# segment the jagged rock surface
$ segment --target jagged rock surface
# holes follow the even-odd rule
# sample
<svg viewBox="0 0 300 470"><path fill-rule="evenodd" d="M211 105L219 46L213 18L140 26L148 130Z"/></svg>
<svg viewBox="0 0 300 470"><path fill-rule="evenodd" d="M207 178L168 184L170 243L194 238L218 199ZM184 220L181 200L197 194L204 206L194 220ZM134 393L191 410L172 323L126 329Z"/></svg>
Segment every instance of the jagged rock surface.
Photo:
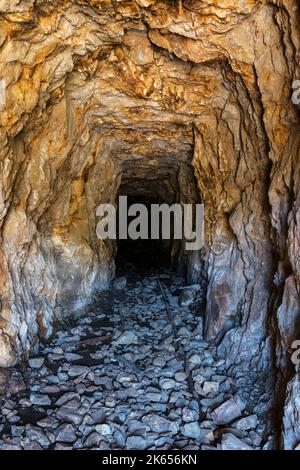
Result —
<svg viewBox="0 0 300 470"><path fill-rule="evenodd" d="M25 374L27 389L3 398L0 402L0 449L59 449L161 450L178 449L182 450L217 449L261 449L268 438L268 428L264 416L249 415L253 410L251 404L243 401L243 389L238 389L236 377L228 375L226 362L218 357L216 347L209 346L203 339L203 318L193 312L196 303L187 306L179 306L178 290L184 281L179 275L169 271L162 274L162 287L167 294L170 304L167 310L156 275L142 276L138 274L131 279L127 290L115 292L116 296L113 301L110 293L101 295L89 313L75 323L67 330L60 330L40 352L39 356L31 360ZM266 405L263 396L260 405ZM272 404L267 405L269 413Z"/></svg>
<svg viewBox="0 0 300 470"><path fill-rule="evenodd" d="M217 347L234 371L249 369L248 379L240 378L254 403L264 393L270 396L274 383L277 387L274 402L283 418L284 437L300 411L292 393L298 380L290 360L291 341L299 337L300 247L300 196L299 111L291 100L291 82L299 76L299 12L293 0L199 1L80 1L13 0L0 2L0 281L0 367L11 366L37 350L39 341L50 337L54 324L90 302L94 293L108 286L114 274L115 244L99 242L96 236L96 207L101 202L113 202L121 186L135 195L141 185L151 194L154 180L165 201L179 188L182 202L195 199L189 163L193 164L200 196L206 207L207 224L206 243L200 259L191 259L190 272L194 282L206 281L205 339ZM288 392L284 409L286 387Z"/></svg>

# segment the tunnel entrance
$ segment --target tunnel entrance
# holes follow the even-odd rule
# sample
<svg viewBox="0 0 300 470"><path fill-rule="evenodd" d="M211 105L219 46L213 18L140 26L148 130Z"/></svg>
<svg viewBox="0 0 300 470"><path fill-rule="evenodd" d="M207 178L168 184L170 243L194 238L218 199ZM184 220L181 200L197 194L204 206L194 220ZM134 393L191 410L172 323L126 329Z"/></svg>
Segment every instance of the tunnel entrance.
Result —
<svg viewBox="0 0 300 470"><path fill-rule="evenodd" d="M159 239L151 239L151 234L149 233L148 239L144 239L140 238L136 240L129 238L125 240L119 239L117 245L116 267L121 270L127 268L131 265L138 269L149 270L158 269L163 267L167 268L174 267L176 263L172 254L172 250L174 243L172 236L174 229L171 225L171 240L162 240L162 233L159 234ZM135 196L128 196L128 207L137 204L145 206L147 208L148 218L148 227L150 233L151 221L151 205L160 205L164 203L158 196L147 197L139 195ZM128 225L134 220L134 216L128 216ZM175 221L171 218L172 226ZM119 221L119 207L117 220Z"/></svg>
<svg viewBox="0 0 300 470"><path fill-rule="evenodd" d="M192 165L185 165L183 171L181 166L169 168L167 173L162 171L161 178L156 177L138 178L123 177L117 196L117 201L125 195L128 210L127 221L127 229L140 213L140 211L130 216L129 209L141 205L146 209L147 219L147 229L146 238L143 230L139 227L140 237L133 239L129 237L125 239L117 238L117 254L115 260L117 272L121 271L125 272L133 268L150 272L154 270L171 269L186 277L195 253L186 251L185 247L186 241L184 237L184 204L194 205L198 202ZM120 234L120 206L117 210L117 234ZM152 231L155 220L159 222L155 238L153 238ZM168 234L164 231L166 223L168 227ZM160 212L156 219L152 214ZM178 237L179 225L182 232Z"/></svg>
<svg viewBox="0 0 300 470"><path fill-rule="evenodd" d="M126 196L128 208L137 204L142 205L147 209L148 231L148 238L124 239L117 238L117 253L115 259L117 276L120 272L128 273L132 268L149 272L170 269L179 273L189 280L188 272L193 269L192 265L195 258L195 252L187 252L185 248L185 242L183 230L184 212L183 208L185 204L195 205L200 203L193 167L190 161L180 162L168 157L165 161L149 160L133 164L128 162L122 173L116 200L118 202L120 197ZM167 207L170 212L169 218L160 212L158 234L155 240L150 233L153 226L152 211L155 206L160 208ZM178 219L175 213L174 204L181 209L182 222L180 226L182 230L182 236L178 238ZM163 236L163 222L169 221L170 237ZM119 234L119 222L120 208L117 207L117 234ZM136 216L127 216L127 228L135 218Z"/></svg>

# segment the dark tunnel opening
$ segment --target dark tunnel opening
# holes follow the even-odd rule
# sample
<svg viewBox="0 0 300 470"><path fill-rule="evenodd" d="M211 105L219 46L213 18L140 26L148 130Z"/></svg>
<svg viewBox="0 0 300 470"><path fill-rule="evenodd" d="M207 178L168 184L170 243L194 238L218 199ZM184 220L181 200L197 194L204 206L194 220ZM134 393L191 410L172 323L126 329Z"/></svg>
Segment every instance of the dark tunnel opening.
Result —
<svg viewBox="0 0 300 470"><path fill-rule="evenodd" d="M152 205L160 205L165 202L157 196L132 195L127 197L128 207L136 204L143 205L147 210L148 215L147 220L148 224L148 239L140 238L134 240L130 238L117 240L117 255L115 260L117 271L125 271L133 267L138 270L151 271L165 268L169 269L177 267L176 256L174 253L174 242L173 238L174 226L174 218L170 217L171 225L171 238L168 240L162 239L161 226L160 228L159 239L151 239L151 209ZM133 216L128 216L128 228L130 224L137 217ZM119 227L119 207L117 213L117 234Z"/></svg>
<svg viewBox="0 0 300 470"><path fill-rule="evenodd" d="M144 166L139 162L139 166L127 164L123 172L116 200L117 206L117 249L115 261L117 275L136 269L145 271L162 271L166 269L174 271L181 275L190 283L197 282L198 274L194 272L194 267L197 262L198 253L186 250L186 241L184 231L184 221L186 205L190 205L194 208L200 201L193 168L190 162L178 164L171 159L158 166L154 159L153 164ZM147 216L147 240L143 229L141 237L122 239L119 236L120 197L127 197L127 209L137 204L142 205L146 208ZM159 211L159 221L155 239L150 235L154 220L158 220L154 215L155 209ZM127 229L140 213L138 212L131 217L127 213ZM181 234L177 234L180 226ZM167 235L165 230L167 224Z"/></svg>

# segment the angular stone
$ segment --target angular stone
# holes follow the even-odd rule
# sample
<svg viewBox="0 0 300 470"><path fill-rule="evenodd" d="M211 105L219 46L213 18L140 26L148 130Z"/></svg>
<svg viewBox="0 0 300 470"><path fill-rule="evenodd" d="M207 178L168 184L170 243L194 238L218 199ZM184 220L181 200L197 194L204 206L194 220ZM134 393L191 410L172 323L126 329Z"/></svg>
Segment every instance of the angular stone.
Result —
<svg viewBox="0 0 300 470"><path fill-rule="evenodd" d="M42 406L49 406L51 405L51 401L48 395L46 395L35 393L31 393L30 397L30 401L33 405Z"/></svg>
<svg viewBox="0 0 300 470"><path fill-rule="evenodd" d="M41 369L43 367L44 363L44 358L31 358L33 359L29 359L28 363L30 368L35 369Z"/></svg>
<svg viewBox="0 0 300 470"><path fill-rule="evenodd" d="M65 422L67 423L71 423L77 426L80 425L83 419L83 416L76 412L76 408L69 407L67 406L63 406L57 411L56 415L60 420Z"/></svg>
<svg viewBox="0 0 300 470"><path fill-rule="evenodd" d="M88 435L84 442L84 447L88 448L97 447L98 447L101 441L102 437L97 432L93 432Z"/></svg>
<svg viewBox="0 0 300 470"><path fill-rule="evenodd" d="M13 395L25 390L26 386L22 376L19 372L13 370L9 370L0 368L0 395L3 394L9 393L13 394Z"/></svg>
<svg viewBox="0 0 300 470"><path fill-rule="evenodd" d="M205 359L198 354L194 354L188 359L188 363L195 367L201 365L201 364L203 361Z"/></svg>
<svg viewBox="0 0 300 470"><path fill-rule="evenodd" d="M199 417L199 412L196 411L192 409L185 407L182 410L182 418L184 422L195 422Z"/></svg>
<svg viewBox="0 0 300 470"><path fill-rule="evenodd" d="M176 381L171 379L161 379L159 383L160 386L162 390L167 390L175 388L176 384Z"/></svg>
<svg viewBox="0 0 300 470"><path fill-rule="evenodd" d="M43 450L43 448L39 443L35 441L30 441L32 442L24 443L23 448L24 450L31 451L39 451Z"/></svg>
<svg viewBox="0 0 300 470"><path fill-rule="evenodd" d="M245 405L243 401L237 396L228 400L221 405L213 411L211 415L214 422L218 425L225 425L229 424L233 421L241 416L244 409L245 409Z"/></svg>
<svg viewBox="0 0 300 470"><path fill-rule="evenodd" d="M187 380L187 376L185 372L178 372L175 374L175 378L176 382L183 382Z"/></svg>
<svg viewBox="0 0 300 470"><path fill-rule="evenodd" d="M151 414L147 415L142 418L142 422L148 426L151 430L152 431L158 433L165 433L176 434L178 431L178 424L163 417L155 414Z"/></svg>
<svg viewBox="0 0 300 470"><path fill-rule="evenodd" d="M262 442L262 438L259 434L252 430L251 430L248 435L247 442L250 446L253 446L257 448L260 448Z"/></svg>
<svg viewBox="0 0 300 470"><path fill-rule="evenodd" d="M78 400L78 403L80 399L80 395L78 393L72 392L68 392L64 394L55 402L55 406L59 407L64 405L73 400Z"/></svg>
<svg viewBox="0 0 300 470"><path fill-rule="evenodd" d="M90 372L90 368L86 366L78 366L74 365L70 367L67 372L70 377L77 377L81 375L86 374Z"/></svg>
<svg viewBox="0 0 300 470"><path fill-rule="evenodd" d="M199 440L201 435L201 430L199 424L196 422L189 422L191 423L187 423L184 425L182 433L185 437L190 438L197 440Z"/></svg>
<svg viewBox="0 0 300 470"><path fill-rule="evenodd" d="M59 423L59 422L56 418L52 416L49 416L37 422L37 425L43 428L47 428L54 429L58 427Z"/></svg>
<svg viewBox="0 0 300 470"><path fill-rule="evenodd" d="M249 450L253 450L254 449L234 435L230 433L223 435L221 445L222 450L241 450L239 451L245 450L245 451Z"/></svg>
<svg viewBox="0 0 300 470"><path fill-rule="evenodd" d="M0 450L7 451L17 451L22 450L22 448L20 444L14 443L4 442L0 442Z"/></svg>
<svg viewBox="0 0 300 470"><path fill-rule="evenodd" d="M26 435L25 440L23 437L23 442L28 444L29 442L34 441L41 445L45 449L49 447L50 443L50 441L47 435L47 431L43 430L38 427L30 425L26 425L25 431Z"/></svg>
<svg viewBox="0 0 300 470"><path fill-rule="evenodd" d="M113 287L118 290L121 290L125 289L126 285L127 285L127 281L126 277L121 277L114 280Z"/></svg>
<svg viewBox="0 0 300 470"><path fill-rule="evenodd" d="M129 436L126 441L126 449L129 450L145 450L150 444L147 440L140 436Z"/></svg>
<svg viewBox="0 0 300 470"><path fill-rule="evenodd" d="M75 429L73 425L69 424L64 424L56 430L56 441L64 443L71 443L75 442L77 438L75 433Z"/></svg>
<svg viewBox="0 0 300 470"><path fill-rule="evenodd" d="M300 380L299 373L288 383L287 390L287 395L285 404L284 408L283 425L283 430L284 450L294 450L300 441Z"/></svg>
<svg viewBox="0 0 300 470"><path fill-rule="evenodd" d="M202 385L203 393L204 395L208 395L217 394L219 390L219 383L214 381L207 381Z"/></svg>
<svg viewBox="0 0 300 470"><path fill-rule="evenodd" d="M98 424L95 428L97 432L98 433L103 436L107 436L112 434L112 430L110 426L111 425L105 424Z"/></svg>
<svg viewBox="0 0 300 470"><path fill-rule="evenodd" d="M234 423L234 427L242 431L247 431L251 429L255 429L257 427L258 423L258 419L257 415L252 415L240 419Z"/></svg>
<svg viewBox="0 0 300 470"><path fill-rule="evenodd" d="M91 413L91 417L94 423L97 424L103 424L106 418L106 414L105 410L100 409L98 410L92 410Z"/></svg>
<svg viewBox="0 0 300 470"><path fill-rule="evenodd" d="M192 285L187 287L182 290L180 297L180 304L183 306L190 306L195 300L197 296L197 293L199 293L201 289L201 286L197 284L198 285Z"/></svg>
<svg viewBox="0 0 300 470"><path fill-rule="evenodd" d="M166 363L166 359L165 359L161 357L155 357L153 361L153 365L163 368L164 367Z"/></svg>
<svg viewBox="0 0 300 470"><path fill-rule="evenodd" d="M138 338L135 333L134 333L130 331L126 331L128 332L125 332L115 340L114 339L114 344L117 345L127 345L138 344Z"/></svg>
<svg viewBox="0 0 300 470"><path fill-rule="evenodd" d="M70 362L77 361L83 358L81 357L83 356L78 355L80 354L70 353L66 353L65 355L65 359Z"/></svg>

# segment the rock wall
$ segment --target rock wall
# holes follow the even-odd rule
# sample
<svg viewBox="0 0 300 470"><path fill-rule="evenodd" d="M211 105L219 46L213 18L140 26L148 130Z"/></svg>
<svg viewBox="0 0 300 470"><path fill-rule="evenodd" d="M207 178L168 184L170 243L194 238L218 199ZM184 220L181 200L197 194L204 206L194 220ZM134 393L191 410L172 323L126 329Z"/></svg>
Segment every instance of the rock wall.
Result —
<svg viewBox="0 0 300 470"><path fill-rule="evenodd" d="M223 0L203 2L196 0L81 1L3 0L0 4L0 222L1 234L0 257L0 366L11 366L38 347L38 340L49 337L54 323L90 301L94 292L107 287L114 272L115 245L101 242L96 237L96 207L101 202L114 202L122 179L129 182L136 177L145 182L150 177L160 184L191 162L194 167L200 196L206 207L206 245L201 255L207 287L205 334L208 341L219 345L219 353L226 356L227 366L238 373L250 369L245 387L255 404L257 394L270 396L275 385L274 404L279 421L274 422L278 438L283 414L283 437L278 444L290 449L297 445L289 436L299 414L299 405L294 393L299 380L290 361L291 342L300 337L299 324L300 260L300 203L299 113L291 98L293 80L299 77L299 12L296 0L244 1Z"/></svg>

